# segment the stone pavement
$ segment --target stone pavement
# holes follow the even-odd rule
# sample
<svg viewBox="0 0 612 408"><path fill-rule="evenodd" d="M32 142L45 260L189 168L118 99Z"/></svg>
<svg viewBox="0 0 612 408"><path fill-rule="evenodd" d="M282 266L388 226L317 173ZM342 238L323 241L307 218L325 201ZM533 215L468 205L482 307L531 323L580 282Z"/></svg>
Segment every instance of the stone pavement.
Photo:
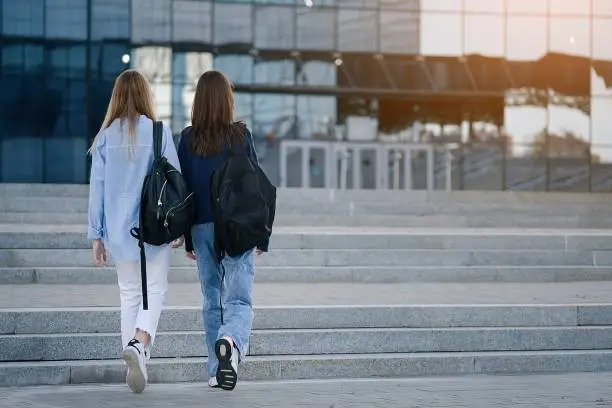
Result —
<svg viewBox="0 0 612 408"><path fill-rule="evenodd" d="M82 408L85 402L88 408L117 407L144 408L167 408L238 407L261 408L298 407L307 408L477 408L505 407L554 408L589 408L612 407L612 373L598 374L587 373L538 376L477 376L450 378L349 380L240 383L234 392L208 389L204 384L166 384L152 385L141 395L130 394L125 385L98 385L20 388L4 389L0 394L0 408Z"/></svg>
<svg viewBox="0 0 612 408"><path fill-rule="evenodd" d="M560 304L609 303L612 298L612 281L600 282L526 283L394 283L390 284L358 283L278 283L262 283L254 285L254 305L259 306L388 305L425 304ZM0 285L0 308L5 309L34 308L47 308L119 306L119 293L116 285L33 285ZM199 285L194 283L170 284L166 302L166 306L201 306L202 298Z"/></svg>

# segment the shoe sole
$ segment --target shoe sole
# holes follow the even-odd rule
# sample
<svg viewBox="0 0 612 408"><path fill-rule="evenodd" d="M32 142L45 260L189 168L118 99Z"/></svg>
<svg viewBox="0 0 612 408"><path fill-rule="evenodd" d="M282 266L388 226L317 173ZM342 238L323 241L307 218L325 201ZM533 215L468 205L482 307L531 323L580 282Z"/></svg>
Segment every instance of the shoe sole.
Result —
<svg viewBox="0 0 612 408"><path fill-rule="evenodd" d="M219 362L216 375L219 389L220 388L227 391L231 391L235 388L237 381L237 374L231 363L232 348L229 342L224 339L219 339L215 345L215 352Z"/></svg>
<svg viewBox="0 0 612 408"><path fill-rule="evenodd" d="M130 350L129 348L123 351L123 358L126 363L128 367L128 373L126 382L129 388L135 393L142 393L146 386L146 380L143 372L140 367L138 355L138 351L134 350Z"/></svg>

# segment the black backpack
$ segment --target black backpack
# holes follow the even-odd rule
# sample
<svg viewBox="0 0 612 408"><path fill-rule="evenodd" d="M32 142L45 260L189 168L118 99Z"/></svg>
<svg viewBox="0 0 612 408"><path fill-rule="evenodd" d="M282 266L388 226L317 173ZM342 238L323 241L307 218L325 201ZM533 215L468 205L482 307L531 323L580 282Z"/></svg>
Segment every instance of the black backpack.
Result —
<svg viewBox="0 0 612 408"><path fill-rule="evenodd" d="M141 195L139 227L132 228L131 235L139 241L143 302L143 309L148 310L146 266L146 260L144 243L157 246L167 244L184 235L193 226L195 211L194 198L180 172L162 156L161 152L163 127L161 122L155 121L153 125L153 142L154 160L151 172L144 178Z"/></svg>
<svg viewBox="0 0 612 408"><path fill-rule="evenodd" d="M212 204L214 210L215 248L219 262L225 254L234 257L256 247L266 250L272 231L276 206L276 188L257 164L249 158L243 146L238 143L232 143L229 158L220 165L212 174L211 187Z"/></svg>

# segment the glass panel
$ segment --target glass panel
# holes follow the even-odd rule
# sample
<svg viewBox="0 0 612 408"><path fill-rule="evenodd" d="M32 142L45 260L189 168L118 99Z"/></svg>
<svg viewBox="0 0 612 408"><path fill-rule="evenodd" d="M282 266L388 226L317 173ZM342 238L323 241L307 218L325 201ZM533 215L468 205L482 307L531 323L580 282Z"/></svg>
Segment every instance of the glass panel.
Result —
<svg viewBox="0 0 612 408"><path fill-rule="evenodd" d="M294 120L296 112L295 111L296 104L294 95L258 94L254 94L253 127L254 131L259 135L263 135L270 140L275 140L281 138L296 138Z"/></svg>
<svg viewBox="0 0 612 408"><path fill-rule="evenodd" d="M254 0L252 1L256 4L277 4L292 5L296 4L296 0ZM299 3L302 3L302 0L298 0Z"/></svg>
<svg viewBox="0 0 612 408"><path fill-rule="evenodd" d="M293 7L273 6L256 6L255 13L256 24L255 25L255 47L261 49L293 49L295 33L294 14L295 9Z"/></svg>
<svg viewBox="0 0 612 408"><path fill-rule="evenodd" d="M2 62L2 73L9 73L13 72L18 73L23 70L24 60L24 50L22 45L9 45L7 44L2 46L2 52L0 61Z"/></svg>
<svg viewBox="0 0 612 408"><path fill-rule="evenodd" d="M220 55L214 58L214 67L228 75L234 84L253 84L253 58L249 55Z"/></svg>
<svg viewBox="0 0 612 408"><path fill-rule="evenodd" d="M428 55L453 56L458 56L462 54L463 47L462 40L462 19L460 14L425 13L421 13L421 35L420 42L421 54ZM444 31L444 35L440 34Z"/></svg>
<svg viewBox="0 0 612 408"><path fill-rule="evenodd" d="M380 8L384 10L385 9L399 9L415 11L419 11L419 0L380 0Z"/></svg>
<svg viewBox="0 0 612 408"><path fill-rule="evenodd" d="M49 71L53 77L85 78L85 46L62 46L49 49Z"/></svg>
<svg viewBox="0 0 612 408"><path fill-rule="evenodd" d="M508 13L526 13L547 14L548 6L548 0L506 0L506 8Z"/></svg>
<svg viewBox="0 0 612 408"><path fill-rule="evenodd" d="M605 192L609 193L612 189L612 145L593 145L591 149L591 161L592 165L591 170L591 191L596 192Z"/></svg>
<svg viewBox="0 0 612 408"><path fill-rule="evenodd" d="M465 43L464 54L479 54L485 56L499 57L504 55L504 19L502 15L471 15L469 14L465 16Z"/></svg>
<svg viewBox="0 0 612 408"><path fill-rule="evenodd" d="M165 43L170 41L171 11L171 0L132 0L132 40L137 43L146 42L161 42Z"/></svg>
<svg viewBox="0 0 612 408"><path fill-rule="evenodd" d="M299 137L307 139L330 139L335 126L336 102L336 98L332 96L317 96L297 95L297 113L299 124Z"/></svg>
<svg viewBox="0 0 612 408"><path fill-rule="evenodd" d="M210 43L212 35L212 3L209 1L198 1L176 0L173 2L172 37L174 41L179 41L205 43Z"/></svg>
<svg viewBox="0 0 612 408"><path fill-rule="evenodd" d="M612 19L593 19L593 72L591 78L591 90L593 95L608 95L612 96L612 63L612 48L610 45L610 40L612 37Z"/></svg>
<svg viewBox="0 0 612 408"><path fill-rule="evenodd" d="M426 11L461 11L462 0L422 0L420 8Z"/></svg>
<svg viewBox="0 0 612 408"><path fill-rule="evenodd" d="M87 3L80 0L46 0L45 21L45 36L49 38L78 39L82 40L87 38Z"/></svg>
<svg viewBox="0 0 612 408"><path fill-rule="evenodd" d="M44 14L43 7L43 2L39 0L22 0L16 1L12 0L2 2L2 29L4 34L27 37L38 37L43 35L44 24L43 19Z"/></svg>
<svg viewBox="0 0 612 408"><path fill-rule="evenodd" d="M129 55L130 50L127 45L111 43L103 43L97 44L93 43L91 51L91 58L92 80L107 80L113 82L118 74L128 67L129 65L124 63L123 58L124 55Z"/></svg>
<svg viewBox="0 0 612 408"><path fill-rule="evenodd" d="M386 53L419 54L419 15L415 13L405 13L397 11L380 11L380 48L381 52Z"/></svg>
<svg viewBox="0 0 612 408"><path fill-rule="evenodd" d="M337 27L338 33L338 49L341 51L377 51L377 12L373 10L341 9L338 12L338 23Z"/></svg>
<svg viewBox="0 0 612 408"><path fill-rule="evenodd" d="M169 123L171 119L171 107L172 103L171 86L171 78L172 50L167 47L141 47L134 50L134 68L137 69L145 75L151 84L155 99L156 107L156 111L159 118Z"/></svg>
<svg viewBox="0 0 612 408"><path fill-rule="evenodd" d="M504 13L504 4L505 0L464 0L465 2L464 10L468 13L482 12L495 13ZM515 0L508 0L511 1L517 1Z"/></svg>
<svg viewBox="0 0 612 408"><path fill-rule="evenodd" d="M332 50L335 48L335 15L334 10L318 8L297 8L297 49Z"/></svg>
<svg viewBox="0 0 612 408"><path fill-rule="evenodd" d="M608 145L608 147L612 148L612 115L609 113L612 112L612 95L608 96L602 96L594 97L591 102L592 138L593 145L597 144L602 145Z"/></svg>
<svg viewBox="0 0 612 408"><path fill-rule="evenodd" d="M236 120L244 121L249 127L252 127L253 119L253 95L248 93L234 93L235 107L235 116Z"/></svg>
<svg viewBox="0 0 612 408"><path fill-rule="evenodd" d="M317 61L310 61L298 66L297 78L297 82L299 85L312 86L336 86L337 68L333 62Z"/></svg>
<svg viewBox="0 0 612 408"><path fill-rule="evenodd" d="M507 54L506 59L515 61L536 60L547 54L547 32L548 28L547 19L543 17L520 16L522 17L508 17L507 21L506 50Z"/></svg>
<svg viewBox="0 0 612 408"><path fill-rule="evenodd" d="M563 15L584 16L589 16L591 7L591 0L576 1L574 0L550 0L550 8L551 14Z"/></svg>
<svg viewBox="0 0 612 408"><path fill-rule="evenodd" d="M553 17L550 21L550 50L554 52L585 57L590 57L590 24L589 19Z"/></svg>
<svg viewBox="0 0 612 408"><path fill-rule="evenodd" d="M91 28L93 40L110 39L125 39L129 38L130 28L130 17L129 0L92 0L92 26Z"/></svg>
<svg viewBox="0 0 612 408"><path fill-rule="evenodd" d="M287 60L265 61L260 60L256 62L254 66L255 78L255 83L259 84L282 85L295 85L295 74L296 70L295 65L296 65L294 60Z"/></svg>
<svg viewBox="0 0 612 408"><path fill-rule="evenodd" d="M216 3L214 9L214 43L219 45L232 44L248 44L252 43L252 5L248 4L242 4Z"/></svg>
<svg viewBox="0 0 612 408"><path fill-rule="evenodd" d="M592 0L593 2L593 14L596 16L612 16L612 1L608 0Z"/></svg>
<svg viewBox="0 0 612 408"><path fill-rule="evenodd" d="M379 3L378 0L338 0L337 2L339 8L357 8L361 9L368 8L377 8Z"/></svg>
<svg viewBox="0 0 612 408"><path fill-rule="evenodd" d="M509 138L510 145L506 160L506 185L509 190L546 190L546 162L545 153L541 148L547 125L547 112L546 107L532 105L521 93L508 93L506 98L505 121L505 131Z"/></svg>

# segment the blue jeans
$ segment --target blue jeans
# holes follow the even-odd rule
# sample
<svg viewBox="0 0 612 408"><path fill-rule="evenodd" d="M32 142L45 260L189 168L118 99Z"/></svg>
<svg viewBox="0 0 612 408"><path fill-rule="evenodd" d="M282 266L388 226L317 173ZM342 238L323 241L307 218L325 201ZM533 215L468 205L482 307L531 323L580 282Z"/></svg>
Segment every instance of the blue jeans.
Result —
<svg viewBox="0 0 612 408"><path fill-rule="evenodd" d="M247 355L254 314L252 307L252 290L254 277L253 250L248 251L237 257L224 257L221 265L217 261L214 249L214 223L195 225L192 229L192 235L201 289L204 296L203 316L208 354L208 376L216 376L218 361L215 352L215 344L218 339L226 336L231 337L242 359ZM222 281L223 266L225 270L224 280ZM221 298L223 294L223 311L221 307Z"/></svg>

